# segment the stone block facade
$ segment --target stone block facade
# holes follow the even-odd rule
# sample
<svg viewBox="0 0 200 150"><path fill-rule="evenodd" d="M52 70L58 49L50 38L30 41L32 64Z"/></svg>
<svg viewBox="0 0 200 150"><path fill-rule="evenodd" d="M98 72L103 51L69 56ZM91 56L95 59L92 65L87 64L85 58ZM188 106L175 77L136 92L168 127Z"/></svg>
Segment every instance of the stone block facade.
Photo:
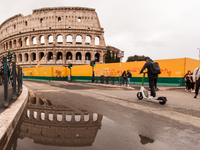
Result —
<svg viewBox="0 0 200 150"><path fill-rule="evenodd" d="M7 55L7 51L15 52L14 60L16 61L17 65L21 65L23 67L35 67L44 55L44 58L40 66L46 66L55 65L64 66L70 63L73 64L89 64L91 60L95 60L97 64L105 62L105 56L107 49L104 38L104 30L101 26L95 9L78 7L55 7L51 8L44 8L33 10L32 15L24 16L21 14L16 15L4 21L0 26L0 58ZM115 49L116 52L120 50Z"/></svg>

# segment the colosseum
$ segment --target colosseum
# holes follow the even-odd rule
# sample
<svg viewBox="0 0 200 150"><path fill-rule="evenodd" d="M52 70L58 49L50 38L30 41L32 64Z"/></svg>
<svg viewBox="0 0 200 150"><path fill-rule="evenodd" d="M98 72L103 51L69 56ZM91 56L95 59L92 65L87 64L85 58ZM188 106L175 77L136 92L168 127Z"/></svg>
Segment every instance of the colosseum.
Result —
<svg viewBox="0 0 200 150"><path fill-rule="evenodd" d="M2 57L7 55L8 51L15 54L14 57L14 61L19 65L23 67L33 67L37 65L40 60L44 57L44 58L40 66L46 66L55 65L64 66L70 63L73 64L89 64L91 60L95 60L97 64L105 62L105 56L107 49L111 46L106 46L104 38L104 30L101 26L95 9L90 8L74 7L55 7L51 8L45 8L37 9L33 10L32 15L24 16L21 14L16 15L4 21L0 26L0 60ZM116 53L120 50L112 46L112 50Z"/></svg>

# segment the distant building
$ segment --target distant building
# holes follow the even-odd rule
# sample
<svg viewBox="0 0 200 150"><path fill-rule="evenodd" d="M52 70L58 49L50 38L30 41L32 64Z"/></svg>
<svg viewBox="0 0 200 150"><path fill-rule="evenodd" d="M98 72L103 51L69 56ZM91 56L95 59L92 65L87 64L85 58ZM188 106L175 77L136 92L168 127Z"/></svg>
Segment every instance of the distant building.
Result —
<svg viewBox="0 0 200 150"><path fill-rule="evenodd" d="M21 65L23 67L32 67L36 66L43 56L45 56L43 61L40 66L58 65L62 66L70 63L75 64L89 64L91 60L96 60L96 63L104 63L106 59L104 59L107 49L104 38L104 30L101 26L95 9L78 7L55 7L51 8L47 8L35 9L31 15L25 16L21 14L16 15L10 18L3 22L0 26L0 58L6 55L8 51L15 52L14 60L16 61L17 65ZM113 51L118 51L118 49L111 47Z"/></svg>

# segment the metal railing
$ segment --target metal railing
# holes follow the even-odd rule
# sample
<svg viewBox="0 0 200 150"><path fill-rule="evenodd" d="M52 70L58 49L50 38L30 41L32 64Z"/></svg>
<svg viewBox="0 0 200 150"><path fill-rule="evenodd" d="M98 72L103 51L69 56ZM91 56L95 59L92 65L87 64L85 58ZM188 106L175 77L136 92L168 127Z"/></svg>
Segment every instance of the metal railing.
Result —
<svg viewBox="0 0 200 150"><path fill-rule="evenodd" d="M97 83L106 84L110 84L115 85L113 84L119 83L119 77L110 76L106 76L102 75L100 76L98 76L92 77L94 82Z"/></svg>
<svg viewBox="0 0 200 150"><path fill-rule="evenodd" d="M4 106L7 107L9 106L10 102L9 95L8 90L9 92L9 84L11 84L12 88L12 99L15 100L16 100L19 95L21 94L22 90L22 86L23 82L22 77L22 68L19 66L17 66L17 72L16 69L16 62L11 62L13 63L8 65L7 61L7 57L3 57L3 72L4 72L3 76L3 80L4 96ZM8 67L11 65L13 67Z"/></svg>

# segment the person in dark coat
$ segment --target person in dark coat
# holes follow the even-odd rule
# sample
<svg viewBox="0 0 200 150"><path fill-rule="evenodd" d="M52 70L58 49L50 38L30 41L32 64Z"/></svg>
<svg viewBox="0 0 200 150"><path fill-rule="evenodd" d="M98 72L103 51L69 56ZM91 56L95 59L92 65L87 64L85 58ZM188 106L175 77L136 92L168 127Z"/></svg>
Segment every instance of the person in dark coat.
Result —
<svg viewBox="0 0 200 150"><path fill-rule="evenodd" d="M125 70L124 73L123 71L121 78L122 76L122 86L124 86L124 83L125 81L127 86L127 75Z"/></svg>
<svg viewBox="0 0 200 150"><path fill-rule="evenodd" d="M150 93L151 96L148 98L151 98L156 97L155 86L157 83L158 76L156 73L156 75L151 73L150 70L151 61L152 62L154 61L152 60L148 57L145 57L145 60L146 62L142 68L140 72L140 75L147 67L148 71L147 73L148 75L148 80L151 91L151 95Z"/></svg>

